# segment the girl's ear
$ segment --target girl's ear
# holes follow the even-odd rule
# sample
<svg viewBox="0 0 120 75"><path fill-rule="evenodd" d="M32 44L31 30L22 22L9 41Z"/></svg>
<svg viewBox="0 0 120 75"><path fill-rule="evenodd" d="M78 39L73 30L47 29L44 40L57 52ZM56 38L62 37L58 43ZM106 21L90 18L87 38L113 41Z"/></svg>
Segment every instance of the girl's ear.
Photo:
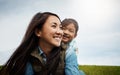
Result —
<svg viewBox="0 0 120 75"><path fill-rule="evenodd" d="M76 32L74 38L78 35L77 34Z"/></svg>
<svg viewBox="0 0 120 75"><path fill-rule="evenodd" d="M35 35L39 37L41 36L41 32L40 29L36 28L35 31Z"/></svg>

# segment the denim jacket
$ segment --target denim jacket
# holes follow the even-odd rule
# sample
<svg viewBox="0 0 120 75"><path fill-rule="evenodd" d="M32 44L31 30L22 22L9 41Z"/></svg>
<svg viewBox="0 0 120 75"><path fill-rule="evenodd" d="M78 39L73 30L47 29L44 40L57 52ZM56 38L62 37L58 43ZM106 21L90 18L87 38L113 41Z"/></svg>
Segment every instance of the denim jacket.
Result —
<svg viewBox="0 0 120 75"><path fill-rule="evenodd" d="M65 75L85 75L83 71L81 69L80 71L78 67L77 56L75 51L76 49L76 44L74 39L73 41L71 41L68 45L66 52L65 63Z"/></svg>

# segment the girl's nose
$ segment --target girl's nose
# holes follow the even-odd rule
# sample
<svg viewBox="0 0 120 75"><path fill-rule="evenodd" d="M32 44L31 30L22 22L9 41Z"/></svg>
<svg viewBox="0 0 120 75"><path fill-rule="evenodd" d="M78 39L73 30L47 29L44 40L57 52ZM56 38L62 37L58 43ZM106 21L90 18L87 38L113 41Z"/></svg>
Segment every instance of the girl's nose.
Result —
<svg viewBox="0 0 120 75"><path fill-rule="evenodd" d="M70 32L67 30L63 30L63 33L68 34Z"/></svg>

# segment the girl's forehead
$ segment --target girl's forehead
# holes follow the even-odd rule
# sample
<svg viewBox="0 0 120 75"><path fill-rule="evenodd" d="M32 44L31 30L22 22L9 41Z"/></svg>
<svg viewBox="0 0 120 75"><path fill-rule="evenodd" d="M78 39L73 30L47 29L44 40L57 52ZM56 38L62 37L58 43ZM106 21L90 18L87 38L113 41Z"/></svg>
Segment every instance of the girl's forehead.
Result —
<svg viewBox="0 0 120 75"><path fill-rule="evenodd" d="M65 25L61 25L64 27L71 27L76 29L75 25L72 23Z"/></svg>

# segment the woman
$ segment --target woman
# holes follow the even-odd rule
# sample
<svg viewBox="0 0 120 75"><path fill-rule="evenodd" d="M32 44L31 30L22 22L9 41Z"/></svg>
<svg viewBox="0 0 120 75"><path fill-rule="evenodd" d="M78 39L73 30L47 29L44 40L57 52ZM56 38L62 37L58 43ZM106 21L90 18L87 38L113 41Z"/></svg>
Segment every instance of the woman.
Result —
<svg viewBox="0 0 120 75"><path fill-rule="evenodd" d="M56 14L48 12L44 12L42 13L38 13L34 16L29 25L25 35L21 43L18 48L17 48L13 54L4 66L0 72L0 75L64 75L64 68L63 63L64 65L64 60L62 60L61 53L62 55L64 51L60 46L62 38L63 32L61 28L61 23L60 19Z"/></svg>

